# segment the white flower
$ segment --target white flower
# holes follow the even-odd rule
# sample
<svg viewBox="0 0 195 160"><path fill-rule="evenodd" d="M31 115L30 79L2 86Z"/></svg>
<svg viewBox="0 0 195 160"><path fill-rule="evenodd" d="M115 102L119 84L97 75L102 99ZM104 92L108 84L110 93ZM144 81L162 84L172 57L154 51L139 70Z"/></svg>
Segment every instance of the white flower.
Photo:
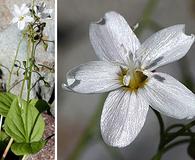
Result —
<svg viewBox="0 0 195 160"><path fill-rule="evenodd" d="M20 8L16 5L14 5L14 13L13 11L14 18L12 19L12 23L18 23L18 27L21 31L22 30L25 28L27 22L28 23L33 21L33 18L27 14L29 14L29 8L25 5L27 4L22 4Z"/></svg>
<svg viewBox="0 0 195 160"><path fill-rule="evenodd" d="M104 141L111 146L124 147L131 143L135 138L143 127L149 107L149 105L161 113L178 119L191 118L195 116L195 95L182 84L168 74L152 71L159 67L177 60L185 56L187 52L190 48L194 41L194 35L187 36L184 32L185 25L177 25L166 28L154 34L141 44L123 17L115 12L108 12L101 20L90 25L90 39L98 57L100 58L100 61L92 61L74 68L67 73L67 83L63 87L67 90L82 93L99 93L111 91L108 96L105 102L101 118L101 131Z"/></svg>
<svg viewBox="0 0 195 160"><path fill-rule="evenodd" d="M40 3L34 7L34 9L36 16L42 19L47 19L51 18L51 15L53 11L52 9L46 9L46 5L43 1L42 3Z"/></svg>

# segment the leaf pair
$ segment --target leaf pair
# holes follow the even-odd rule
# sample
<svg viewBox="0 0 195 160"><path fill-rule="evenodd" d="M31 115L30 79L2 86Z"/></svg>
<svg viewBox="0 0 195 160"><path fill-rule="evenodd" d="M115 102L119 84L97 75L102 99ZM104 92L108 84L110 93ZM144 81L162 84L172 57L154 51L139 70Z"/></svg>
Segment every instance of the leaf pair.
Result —
<svg viewBox="0 0 195 160"><path fill-rule="evenodd" d="M10 137L14 139L14 143L13 143L11 148L13 152L17 155L22 155L33 154L37 152L44 147L45 143L46 142L41 139L42 138L44 130L45 124L40 112L36 109L35 105L35 101L31 101L33 102L29 104L25 101L18 97L16 97L11 104L11 106L7 114L7 116L6 113L7 110L5 108L4 116L6 116L6 117L4 127L5 131ZM7 102L7 106L9 105ZM0 100L1 102L1 97Z"/></svg>

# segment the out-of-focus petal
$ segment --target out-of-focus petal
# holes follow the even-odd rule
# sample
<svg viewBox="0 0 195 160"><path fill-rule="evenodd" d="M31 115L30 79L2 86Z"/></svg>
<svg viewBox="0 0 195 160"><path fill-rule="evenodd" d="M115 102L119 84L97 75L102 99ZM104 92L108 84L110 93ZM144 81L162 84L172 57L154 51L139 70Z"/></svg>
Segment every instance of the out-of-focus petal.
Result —
<svg viewBox="0 0 195 160"><path fill-rule="evenodd" d="M13 11L14 16L21 16L21 12L19 8L15 3L14 5L14 13Z"/></svg>
<svg viewBox="0 0 195 160"><path fill-rule="evenodd" d="M14 17L11 22L13 23L17 23L19 19L17 18L19 17Z"/></svg>
<svg viewBox="0 0 195 160"><path fill-rule="evenodd" d="M25 28L25 21L18 21L18 27L21 31L22 30Z"/></svg>
<svg viewBox="0 0 195 160"><path fill-rule="evenodd" d="M32 22L34 19L30 16L25 16L24 19L25 22Z"/></svg>
<svg viewBox="0 0 195 160"><path fill-rule="evenodd" d="M21 8L20 9L22 15L24 15L28 13L29 12L29 8L25 5L27 4L22 4Z"/></svg>

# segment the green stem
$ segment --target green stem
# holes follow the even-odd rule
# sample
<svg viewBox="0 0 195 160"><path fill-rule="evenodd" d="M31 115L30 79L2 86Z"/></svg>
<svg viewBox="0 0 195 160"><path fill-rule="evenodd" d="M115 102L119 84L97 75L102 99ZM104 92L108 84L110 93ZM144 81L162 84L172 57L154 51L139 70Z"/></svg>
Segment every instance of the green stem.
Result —
<svg viewBox="0 0 195 160"><path fill-rule="evenodd" d="M156 153L153 157L152 160L160 160L165 152L169 151L171 149L176 146L186 143L190 142L190 139L182 139L184 140L180 140L171 144L164 148L163 148Z"/></svg>
<svg viewBox="0 0 195 160"><path fill-rule="evenodd" d="M186 126L182 124L175 124L173 125L172 125L168 127L167 128L165 132L168 132L173 129L178 128L182 128Z"/></svg>
<svg viewBox="0 0 195 160"><path fill-rule="evenodd" d="M152 108L152 109L156 116L158 120L160 128L160 138L159 149L161 149L163 145L164 142L163 141L164 137L163 139L165 131L164 127L165 129L164 124L164 123L162 118L159 112Z"/></svg>
<svg viewBox="0 0 195 160"><path fill-rule="evenodd" d="M163 151L164 153L176 146L182 144L190 142L190 139L182 139L184 140L180 140L176 142L172 143L163 149Z"/></svg>
<svg viewBox="0 0 195 160"><path fill-rule="evenodd" d="M26 78L26 74L25 72L25 76L22 82L22 84L19 97L22 98L24 87Z"/></svg>
<svg viewBox="0 0 195 160"><path fill-rule="evenodd" d="M9 92L16 86L22 82L23 82L24 79L20 80L12 86L10 88L8 91Z"/></svg>
<svg viewBox="0 0 195 160"><path fill-rule="evenodd" d="M166 134L166 139L162 138L161 141L160 145L159 146L158 151L154 156L152 159L153 160L160 160L163 154L172 148L180 144L186 143L190 141L190 139L186 139L175 142L174 142L170 144L169 143L174 140L179 136L185 136L186 129L188 132L195 124L195 120L191 122L184 126L180 125L181 124L177 125L174 125L172 128L172 126L167 129L169 130L175 127L180 127L182 126L182 128L177 131L178 132ZM192 133L187 133L190 134L186 136L191 136ZM170 145L167 145L168 144Z"/></svg>
<svg viewBox="0 0 195 160"><path fill-rule="evenodd" d="M187 129L188 131L191 127L195 126L195 120L189 123L179 130L171 135L172 136L168 136L166 140L166 144L167 144L179 136L185 133Z"/></svg>
<svg viewBox="0 0 195 160"><path fill-rule="evenodd" d="M0 133L1 131L3 119L3 116L1 114L0 119Z"/></svg>
<svg viewBox="0 0 195 160"><path fill-rule="evenodd" d="M22 160L26 160L27 159L27 155L24 155L22 158Z"/></svg>
<svg viewBox="0 0 195 160"><path fill-rule="evenodd" d="M23 38L19 41L16 52L13 63L12 64L11 69L9 74L7 86L8 90L10 89L10 85L13 71L14 70L14 66L18 56L20 47L22 42Z"/></svg>
<svg viewBox="0 0 195 160"><path fill-rule="evenodd" d="M4 160L7 155L8 152L13 142L13 138L12 137L9 141L9 142L5 150L1 159L2 160Z"/></svg>
<svg viewBox="0 0 195 160"><path fill-rule="evenodd" d="M30 48L31 44L29 39L28 41L27 50L27 57L26 66L24 66L25 68L25 73L23 81L22 79L22 84L20 94L20 98L22 98L23 93L26 80L28 79L28 72L29 58L29 53L31 52Z"/></svg>
<svg viewBox="0 0 195 160"><path fill-rule="evenodd" d="M35 46L35 42L33 40L32 44L31 53L30 59L31 59L29 66L30 64L29 69L28 83L27 88L27 105L29 103L30 99L31 86L32 84L31 85L32 81L32 76L34 63L35 57L35 53L37 46L39 43L39 41Z"/></svg>

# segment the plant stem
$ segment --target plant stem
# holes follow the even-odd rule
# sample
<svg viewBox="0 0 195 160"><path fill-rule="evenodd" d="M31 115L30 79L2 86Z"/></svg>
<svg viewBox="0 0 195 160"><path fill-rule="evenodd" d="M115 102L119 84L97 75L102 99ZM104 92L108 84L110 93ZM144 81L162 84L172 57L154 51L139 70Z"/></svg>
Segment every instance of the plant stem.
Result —
<svg viewBox="0 0 195 160"><path fill-rule="evenodd" d="M165 130L164 127L164 123L162 118L159 112L152 108L152 109L156 116L158 120L160 128L160 138L159 149L161 149L163 145L164 142L163 141L164 138L163 137L165 132L163 131Z"/></svg>
<svg viewBox="0 0 195 160"><path fill-rule="evenodd" d="M190 131L191 127L193 127L195 124L195 120L191 122L186 125L177 124L167 128L166 131L168 131L172 129L172 128L179 127L183 127L176 132L172 133L163 132L165 133L161 135L160 140L159 147L157 152L152 159L153 160L160 160L163 154L169 150L170 149L180 144L186 143L191 141L189 140L191 139L185 139L175 142L174 142L170 144L169 143L174 140L179 136L191 136L192 133L184 133L187 131L185 130ZM158 114L155 115L158 115L159 122L160 124L161 119ZM167 134L166 139L165 138L165 134Z"/></svg>
<svg viewBox="0 0 195 160"><path fill-rule="evenodd" d="M16 52L13 63L12 62L12 66L9 74L7 86L8 90L10 89L10 86L12 75L14 68L15 63L18 56L19 51L21 44L21 43L23 39L23 38L19 41Z"/></svg>
<svg viewBox="0 0 195 160"><path fill-rule="evenodd" d="M195 120L191 122L186 125L182 128L176 132L172 134L172 136L167 137L166 142L166 144L170 142L176 138L184 133L185 133L186 130L188 130L195 125Z"/></svg>
<svg viewBox="0 0 195 160"><path fill-rule="evenodd" d="M22 158L22 160L25 160L27 157L27 155L24 155Z"/></svg>
<svg viewBox="0 0 195 160"><path fill-rule="evenodd" d="M13 138L12 137L9 141L9 142L5 150L1 159L2 160L4 160L7 155L8 152L13 142Z"/></svg>
<svg viewBox="0 0 195 160"><path fill-rule="evenodd" d="M28 40L27 51L27 57L26 66L24 66L25 68L25 72L24 79L23 79L20 93L20 98L22 98L24 87L26 81L28 77L28 72L29 58L30 47L31 45L30 40Z"/></svg>
<svg viewBox="0 0 195 160"><path fill-rule="evenodd" d="M190 142L190 139L182 139L184 140L180 140L171 144L164 148L163 148L156 153L152 159L153 160L160 160L164 153L176 146L178 146L178 145Z"/></svg>
<svg viewBox="0 0 195 160"><path fill-rule="evenodd" d="M24 79L20 80L12 86L10 88L8 91L9 92L16 86L22 82L23 82Z"/></svg>
<svg viewBox="0 0 195 160"><path fill-rule="evenodd" d="M27 90L27 105L29 103L30 97L31 85L32 81L31 83L32 79L32 71L34 63L35 55L35 50L36 48L34 40L32 43L31 54L30 58L31 60L29 66L30 64L29 71L28 81Z"/></svg>
<svg viewBox="0 0 195 160"><path fill-rule="evenodd" d="M173 129L181 127L179 128L182 128L186 125L180 124L175 124L173 125L172 125L168 127L167 126L166 132L168 132Z"/></svg>
<svg viewBox="0 0 195 160"><path fill-rule="evenodd" d="M3 116L1 114L0 121L0 133L1 131L3 119Z"/></svg>
<svg viewBox="0 0 195 160"><path fill-rule="evenodd" d="M14 59L10 72L8 79L8 84L7 82L8 90L10 90L10 88L11 80L14 68L14 66L18 56L20 47L24 37L21 37L23 38L19 41L18 45ZM2 160L4 160L7 155L8 152L13 142L13 138L12 137L9 141L9 142L5 150L4 151L3 155L1 159ZM22 97L23 87L24 89L23 85L20 93L20 97ZM25 81L24 79L23 82Z"/></svg>

